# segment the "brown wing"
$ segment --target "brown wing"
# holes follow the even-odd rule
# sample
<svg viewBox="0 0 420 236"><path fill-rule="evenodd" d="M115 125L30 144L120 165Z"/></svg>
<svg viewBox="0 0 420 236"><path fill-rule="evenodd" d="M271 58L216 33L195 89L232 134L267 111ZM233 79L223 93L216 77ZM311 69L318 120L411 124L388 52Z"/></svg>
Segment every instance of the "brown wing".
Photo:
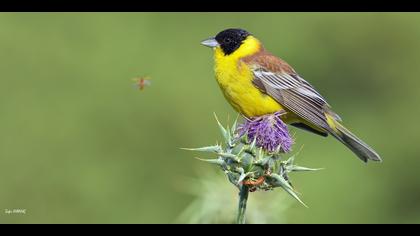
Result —
<svg viewBox="0 0 420 236"><path fill-rule="evenodd" d="M260 53L251 58L247 58L244 62L248 64L252 68L254 76L253 84L263 92L274 98L277 101L285 107L297 115L311 124L328 131L331 130L326 120L325 113L332 114L339 121L339 117L332 112L329 105L326 101L315 89L315 88L297 74L287 63L276 57L267 53Z"/></svg>

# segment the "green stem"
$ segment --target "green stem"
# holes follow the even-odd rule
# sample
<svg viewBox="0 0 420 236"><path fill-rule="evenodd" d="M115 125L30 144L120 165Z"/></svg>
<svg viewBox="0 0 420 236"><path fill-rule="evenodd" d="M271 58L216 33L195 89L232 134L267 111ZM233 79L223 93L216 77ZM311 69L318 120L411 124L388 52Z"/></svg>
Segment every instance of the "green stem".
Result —
<svg viewBox="0 0 420 236"><path fill-rule="evenodd" d="M249 189L247 186L243 185L240 187L239 200L239 204L237 218L236 223L239 224L245 224L245 216L247 201L248 199Z"/></svg>

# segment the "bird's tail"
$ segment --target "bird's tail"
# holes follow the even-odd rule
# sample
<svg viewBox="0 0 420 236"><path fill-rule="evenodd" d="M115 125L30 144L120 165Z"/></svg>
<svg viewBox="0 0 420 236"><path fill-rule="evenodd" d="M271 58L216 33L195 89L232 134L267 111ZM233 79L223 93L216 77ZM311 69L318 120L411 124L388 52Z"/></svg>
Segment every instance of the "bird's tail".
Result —
<svg viewBox="0 0 420 236"><path fill-rule="evenodd" d="M331 128L334 128L330 132L333 136L345 145L359 157L362 161L367 162L368 160L377 161L382 161L379 155L370 147L347 129L344 126L334 119L330 118L328 122Z"/></svg>

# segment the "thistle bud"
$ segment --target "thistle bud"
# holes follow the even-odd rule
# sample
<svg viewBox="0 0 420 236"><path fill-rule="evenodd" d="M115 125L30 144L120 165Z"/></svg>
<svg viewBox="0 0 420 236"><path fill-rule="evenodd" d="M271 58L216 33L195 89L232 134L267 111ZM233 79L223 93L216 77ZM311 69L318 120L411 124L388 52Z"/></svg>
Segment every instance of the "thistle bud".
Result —
<svg viewBox="0 0 420 236"><path fill-rule="evenodd" d="M215 159L204 159L204 161L217 165L223 170L230 182L240 189L243 186L247 186L250 192L261 190L273 190L274 188L281 187L294 198L304 205L294 190L293 186L290 181L288 174L292 172L319 170L294 165L295 155L286 160L281 159L283 155L291 151L293 140L290 135L286 126L280 118L282 113L280 112L250 119L246 119L243 124L237 125L235 121L233 126L226 128L216 119L224 141L224 145L207 146L202 148L188 149L189 150L214 153L218 157Z"/></svg>

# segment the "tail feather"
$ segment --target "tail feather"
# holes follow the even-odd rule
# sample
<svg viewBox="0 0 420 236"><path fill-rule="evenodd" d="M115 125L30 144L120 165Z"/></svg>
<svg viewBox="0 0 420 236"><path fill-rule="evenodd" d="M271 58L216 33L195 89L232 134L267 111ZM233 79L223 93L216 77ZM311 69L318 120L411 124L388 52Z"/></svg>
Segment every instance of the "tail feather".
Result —
<svg viewBox="0 0 420 236"><path fill-rule="evenodd" d="M361 140L348 130L342 125L338 122L334 122L335 124L335 130L330 132L333 136L345 145L359 157L362 161L367 162L368 160L377 161L383 161L380 157L374 150Z"/></svg>

